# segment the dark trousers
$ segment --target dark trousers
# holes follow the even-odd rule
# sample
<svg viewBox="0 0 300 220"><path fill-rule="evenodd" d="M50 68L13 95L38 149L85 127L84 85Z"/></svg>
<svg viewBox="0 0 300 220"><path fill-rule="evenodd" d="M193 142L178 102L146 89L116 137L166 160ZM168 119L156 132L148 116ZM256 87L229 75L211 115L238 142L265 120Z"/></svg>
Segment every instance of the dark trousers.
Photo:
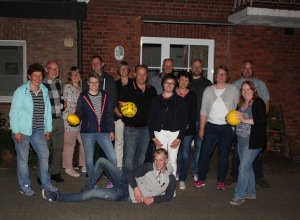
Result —
<svg viewBox="0 0 300 220"><path fill-rule="evenodd" d="M153 141L151 139L148 144L148 146L145 157L145 162L144 160L145 164L147 162L151 162L152 164L153 160L153 157L155 146Z"/></svg>
<svg viewBox="0 0 300 220"><path fill-rule="evenodd" d="M236 178L237 180L239 171L238 169L240 164L240 161L238 153L236 137L234 139L233 145L234 143L234 149L232 161L232 169L230 175L230 176ZM260 152L256 158L253 163L253 168L255 176L255 181L260 180L258 179L263 178L262 165L262 153Z"/></svg>

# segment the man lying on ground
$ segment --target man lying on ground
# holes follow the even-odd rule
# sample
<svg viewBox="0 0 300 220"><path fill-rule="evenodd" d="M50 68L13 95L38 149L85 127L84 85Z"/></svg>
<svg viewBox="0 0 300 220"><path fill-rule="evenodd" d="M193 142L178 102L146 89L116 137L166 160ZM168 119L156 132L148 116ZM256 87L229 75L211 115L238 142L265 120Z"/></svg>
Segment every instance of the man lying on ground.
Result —
<svg viewBox="0 0 300 220"><path fill-rule="evenodd" d="M146 163L135 169L127 173L126 174L107 160L103 158L98 159L95 166L92 174L88 180L83 190L79 193L67 194L54 193L47 190L43 190L42 193L44 199L51 202L80 202L95 199L100 199L112 201L128 201L130 200L134 203L141 203L143 202L147 205L154 203L168 202L172 200L176 186L176 181L174 175L172 174L173 170L172 166L168 162L168 153L165 149L161 148L155 151L154 156L154 163ZM113 188L102 188L94 189L94 187L104 171L107 174L108 178L113 182L114 186Z"/></svg>

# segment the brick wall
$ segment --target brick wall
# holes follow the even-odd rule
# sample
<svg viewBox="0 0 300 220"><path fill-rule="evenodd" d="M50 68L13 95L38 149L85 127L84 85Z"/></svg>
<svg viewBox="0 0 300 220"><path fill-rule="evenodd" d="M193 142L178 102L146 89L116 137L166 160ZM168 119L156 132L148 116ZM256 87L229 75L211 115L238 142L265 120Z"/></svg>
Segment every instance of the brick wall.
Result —
<svg viewBox="0 0 300 220"><path fill-rule="evenodd" d="M299 77L296 71L299 67L300 45L298 41L300 33L299 29L295 29L294 36L284 36L284 28L243 26L223 27L196 25L161 24L142 23L142 18L147 19L201 21L211 21L226 22L229 14L233 7L233 1L210 1L154 0L150 1L92 0L88 5L87 18L84 24L84 73L90 72L90 57L95 54L101 54L106 63L105 70L110 74L117 78L116 69L118 63L113 56L114 48L119 45L123 46L125 50L124 60L128 61L131 67L139 63L140 55L140 36L211 39L215 39L215 65L225 64L229 69L232 82L240 78L240 72L241 64L244 59L252 59L255 64L255 76L266 83L271 95L271 102L275 104L282 104L283 112L287 130L290 135L295 135L300 132L300 104L295 100L300 100Z"/></svg>
<svg viewBox="0 0 300 220"><path fill-rule="evenodd" d="M31 64L35 62L45 65L50 60L56 60L59 62L61 70L61 78L65 83L68 69L73 65L77 66L77 26L75 21L59 20L35 19L22 19L0 18L0 40L26 40L27 54L27 67ZM64 47L64 38L72 38L74 43L73 47Z"/></svg>
<svg viewBox="0 0 300 220"><path fill-rule="evenodd" d="M194 25L158 24L143 23L142 19L178 20L183 21L209 21L226 22L233 7L233 0L218 1L214 0L209 1L189 0L153 0L149 1L127 0L91 0L87 7L87 17L83 24L83 72L85 76L91 69L90 65L91 57L97 54L101 55L105 62L105 71L117 78L116 70L119 62L114 57L114 48L119 45L124 47L125 51L124 60L129 63L133 74L133 68L140 60L140 36L210 39L215 39L215 66L223 64L229 68L232 82L240 78L240 72L241 64L244 59L252 59L255 64L255 76L266 83L270 92L272 104L282 104L284 117L288 134L293 135L300 133L300 92L298 71L300 63L300 41L300 30L295 28L293 36L284 36L284 28L244 26L212 26ZM0 18L1 31L0 39L26 39L28 48L28 63L35 61L45 64L47 60L55 58L62 61L63 71L77 63L76 56L76 40L73 48L64 48L63 39L68 36L76 39L76 25L74 21L49 20L11 19ZM46 45L47 50L43 50Z"/></svg>

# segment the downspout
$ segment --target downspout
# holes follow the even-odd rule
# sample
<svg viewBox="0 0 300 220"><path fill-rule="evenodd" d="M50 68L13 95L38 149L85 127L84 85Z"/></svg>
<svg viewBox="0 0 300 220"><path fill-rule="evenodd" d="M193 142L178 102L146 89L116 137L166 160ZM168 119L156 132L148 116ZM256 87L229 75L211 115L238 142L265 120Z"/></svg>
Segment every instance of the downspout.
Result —
<svg viewBox="0 0 300 220"><path fill-rule="evenodd" d="M79 69L82 75L83 75L83 67L82 63L83 65L82 56L82 20L78 19L80 20L77 20L77 66Z"/></svg>

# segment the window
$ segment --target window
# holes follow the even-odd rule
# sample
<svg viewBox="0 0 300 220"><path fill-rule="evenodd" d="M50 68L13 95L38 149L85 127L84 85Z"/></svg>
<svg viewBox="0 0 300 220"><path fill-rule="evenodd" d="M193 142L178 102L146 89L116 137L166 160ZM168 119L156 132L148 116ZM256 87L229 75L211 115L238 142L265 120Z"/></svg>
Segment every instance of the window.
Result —
<svg viewBox="0 0 300 220"><path fill-rule="evenodd" d="M214 61L214 40L195 39L177 38L167 38L145 37L141 37L141 51L140 62L148 66L149 68L149 78L161 72L162 63L165 58L172 58L174 62L174 69L175 75L180 71L184 69L189 70L191 62L196 59L201 59L203 63L203 73L205 77L212 81L213 77Z"/></svg>
<svg viewBox="0 0 300 220"><path fill-rule="evenodd" d="M26 41L0 40L0 58L1 56L0 63L0 102L11 102L13 93L20 85L27 81L26 66Z"/></svg>

